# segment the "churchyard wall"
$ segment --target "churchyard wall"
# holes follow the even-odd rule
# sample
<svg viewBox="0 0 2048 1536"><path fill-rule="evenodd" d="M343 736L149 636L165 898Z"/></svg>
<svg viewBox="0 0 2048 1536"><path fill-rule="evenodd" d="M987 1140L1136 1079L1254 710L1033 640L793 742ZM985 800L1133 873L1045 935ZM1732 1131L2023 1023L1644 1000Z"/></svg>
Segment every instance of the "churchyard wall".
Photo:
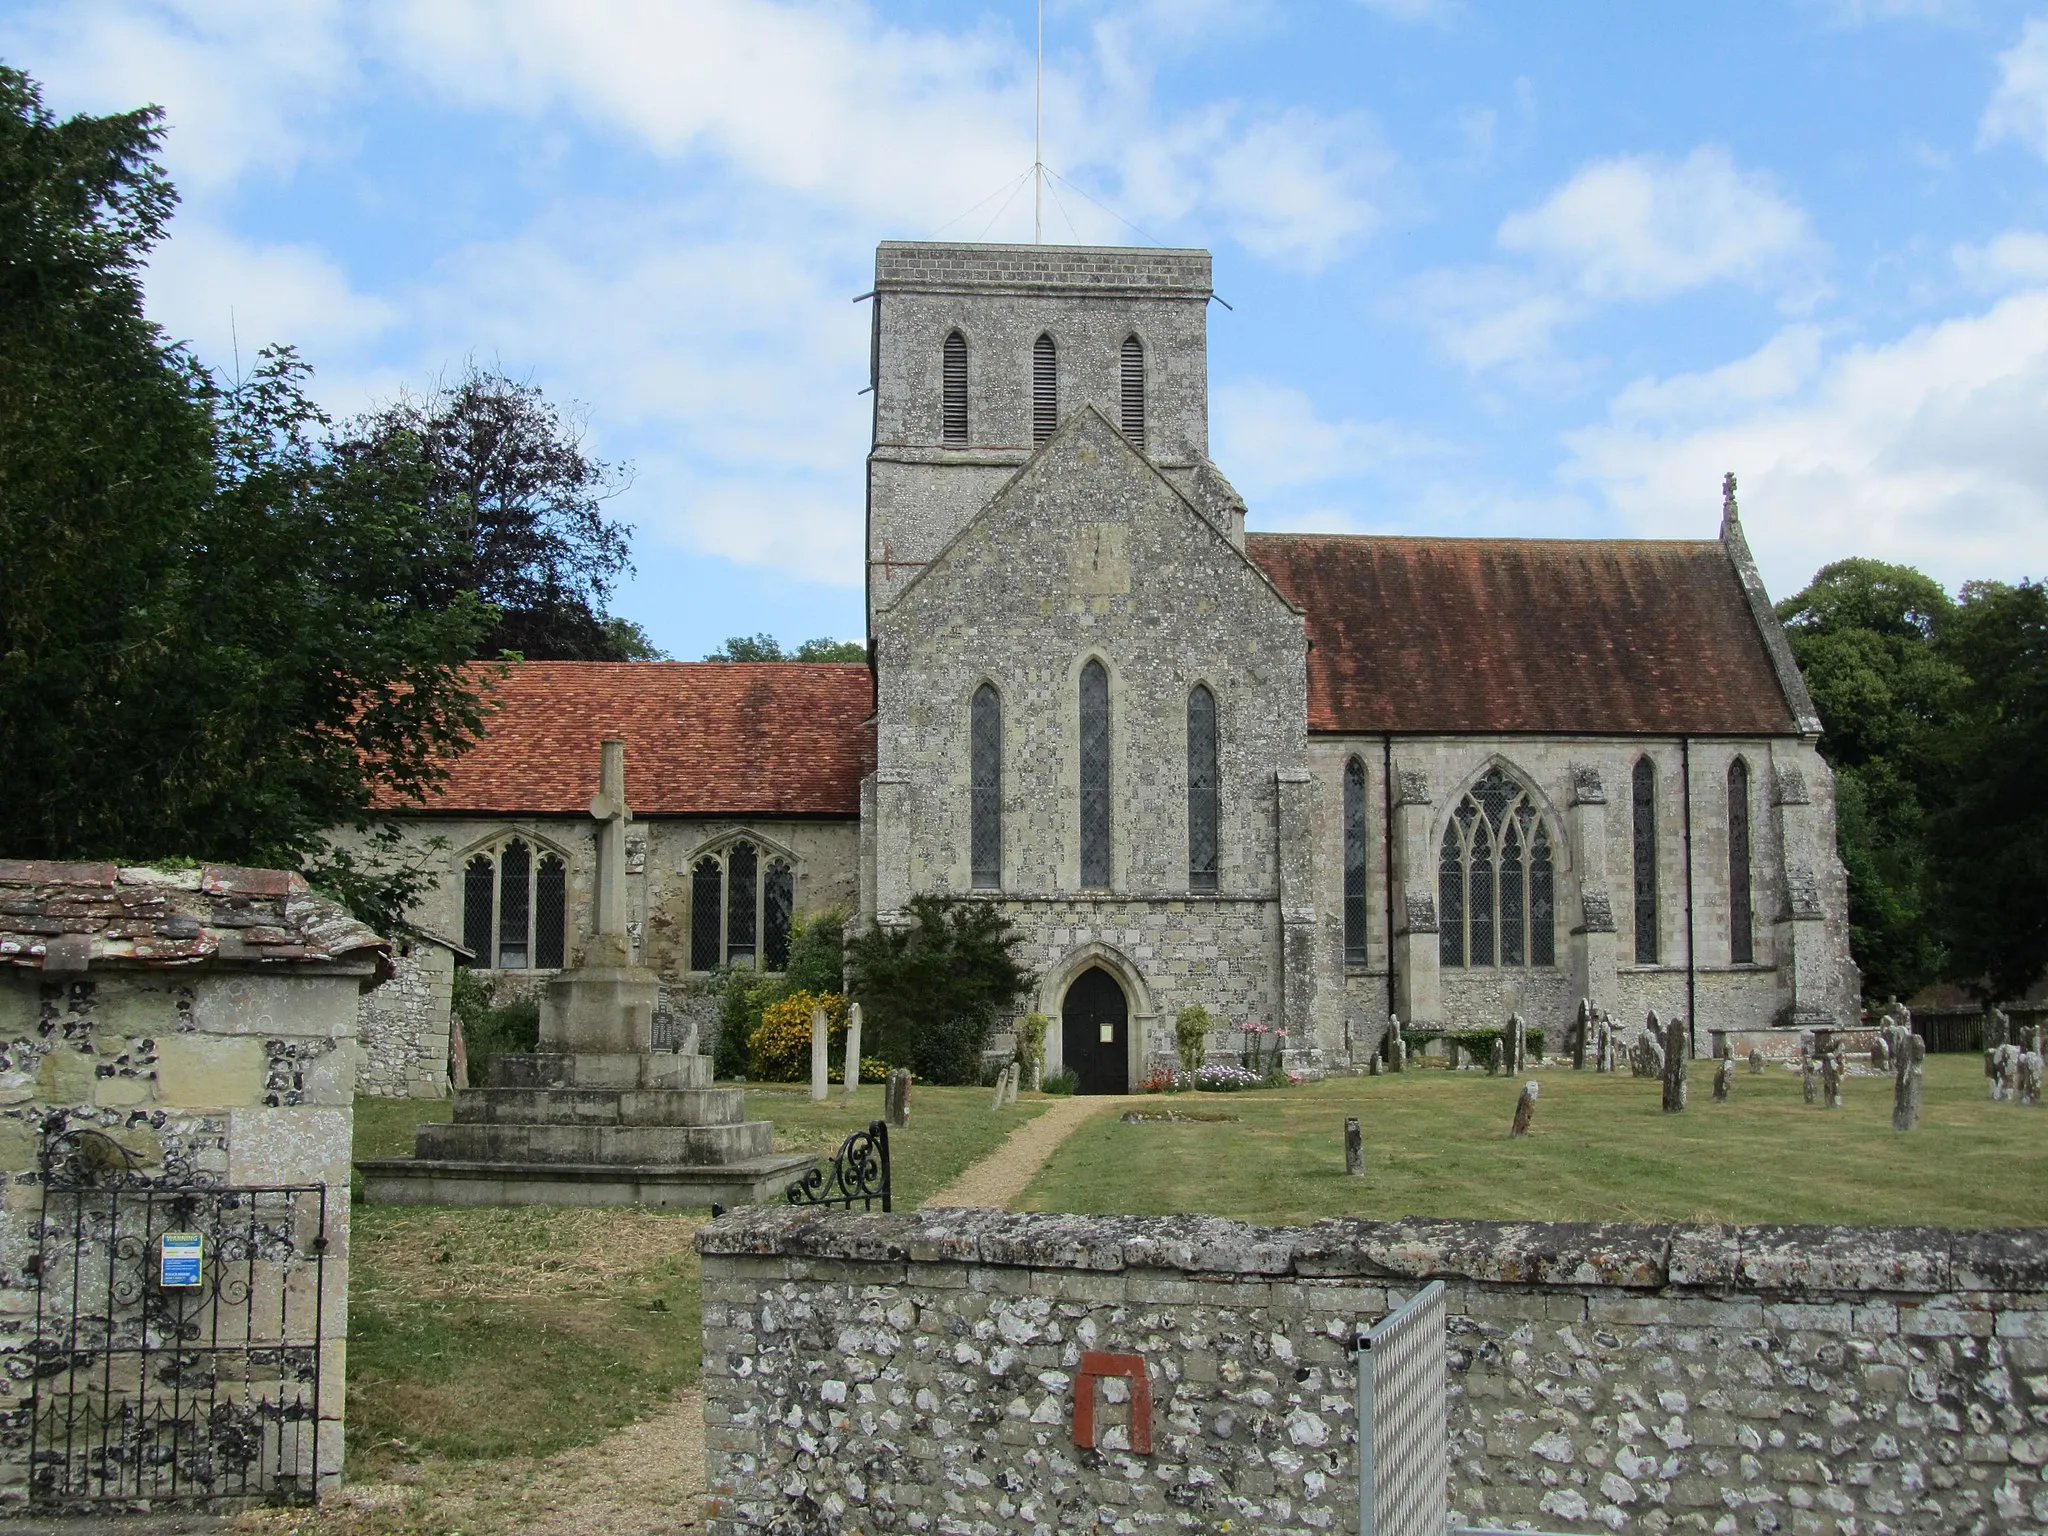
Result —
<svg viewBox="0 0 2048 1536"><path fill-rule="evenodd" d="M0 1312L0 1510L27 1498L30 1397L51 1338L64 1337L70 1293L42 1298L45 1342L38 1343L35 1271L45 1199L44 1149L66 1133L92 1131L113 1139L135 1164L120 1180L154 1188L325 1184L328 1192L320 1311L318 1470L323 1488L337 1482L342 1468L349 1262L349 1187L359 999L385 970L386 943L288 873L214 867L177 872L0 859ZM315 1315L307 1267L292 1288L293 1317ZM144 1291L142 1271L154 1255L121 1254ZM321 1234L303 1223L294 1238L303 1244Z"/></svg>
<svg viewBox="0 0 2048 1536"><path fill-rule="evenodd" d="M445 1098L449 1093L450 997L455 957L447 947L426 940L393 957L394 977L360 999L357 1031L361 1063L357 1091L375 1097Z"/></svg>
<svg viewBox="0 0 2048 1536"><path fill-rule="evenodd" d="M2040 1231L1512 1224L1415 1220L1265 1229L1206 1217L1123 1218L957 1211L876 1217L749 1208L702 1229L707 1444L713 1536L765 1531L1013 1533L1093 1529L1317 1533L1354 1528L1356 1517L1353 1336L1433 1277L1447 1282L1451 1507L1466 1521L1561 1532L2029 1532L2048 1525L2048 1238ZM1076 1448L1073 1383L1084 1350L1142 1356L1152 1404L1150 1455L1133 1445L1131 1392L1113 1379L1101 1388L1099 1448Z"/></svg>

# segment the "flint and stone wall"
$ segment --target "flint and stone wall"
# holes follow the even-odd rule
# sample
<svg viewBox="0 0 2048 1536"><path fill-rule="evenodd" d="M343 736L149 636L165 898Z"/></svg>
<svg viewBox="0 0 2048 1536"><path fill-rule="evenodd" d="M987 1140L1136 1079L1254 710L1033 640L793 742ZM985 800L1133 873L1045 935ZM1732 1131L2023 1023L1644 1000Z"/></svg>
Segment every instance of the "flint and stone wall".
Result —
<svg viewBox="0 0 2048 1536"><path fill-rule="evenodd" d="M451 996L454 956L440 945L419 944L408 953L392 957L396 975L360 999L358 1026L360 1065L357 1092L372 1096L439 1098L448 1097Z"/></svg>
<svg viewBox="0 0 2048 1536"><path fill-rule="evenodd" d="M1432 1277L1449 1285L1451 1505L1466 1522L1561 1531L1871 1533L2023 1532L2048 1528L2048 1233L2019 1231L1341 1221L1281 1230L1206 1218L1110 1218L949 1210L890 1217L749 1208L702 1229L707 1443L714 1536L753 1532L1046 1533L1081 1530L1316 1533L1356 1528L1354 1377L1346 1341ZM1072 1379L1083 1350L1134 1351L1145 1358L1153 1403L1154 1454L1130 1451L1128 1393L1109 1384L1099 1450L1074 1447Z"/></svg>

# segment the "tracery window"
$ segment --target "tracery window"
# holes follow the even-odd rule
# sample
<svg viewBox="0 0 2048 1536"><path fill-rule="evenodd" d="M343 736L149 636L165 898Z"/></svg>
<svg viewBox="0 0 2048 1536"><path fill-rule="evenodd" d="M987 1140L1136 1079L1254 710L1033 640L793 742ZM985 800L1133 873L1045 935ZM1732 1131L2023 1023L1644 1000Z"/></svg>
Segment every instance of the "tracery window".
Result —
<svg viewBox="0 0 2048 1536"><path fill-rule="evenodd" d="M1188 810L1188 846L1189 890L1214 892L1218 887L1220 805L1219 758L1215 697L1209 688L1198 684L1189 695L1187 712Z"/></svg>
<svg viewBox="0 0 2048 1536"><path fill-rule="evenodd" d="M1514 967L1555 965L1555 881L1552 837L1528 791L1496 767L1488 770L1463 797L1444 830L1439 863L1439 914L1440 962L1447 967Z"/></svg>
<svg viewBox="0 0 2048 1536"><path fill-rule="evenodd" d="M749 839L741 838L698 859L691 868L691 970L708 971L723 966L779 971L787 968L794 893L793 868L787 859L762 849Z"/></svg>
<svg viewBox="0 0 2048 1536"><path fill-rule="evenodd" d="M1363 966L1367 961L1366 822L1366 777L1362 762L1354 756L1346 764L1343 783L1344 874L1344 935L1346 964Z"/></svg>
<svg viewBox="0 0 2048 1536"><path fill-rule="evenodd" d="M1145 404L1146 384L1144 347L1134 334L1124 341L1121 354L1120 387L1120 424L1125 437L1136 447L1143 450L1146 440L1146 417Z"/></svg>
<svg viewBox="0 0 2048 1536"><path fill-rule="evenodd" d="M1746 761L1738 756L1730 763L1727 774L1728 810L1728 866L1731 964L1754 963L1750 822L1750 772Z"/></svg>
<svg viewBox="0 0 2048 1536"><path fill-rule="evenodd" d="M1111 719L1107 673L1100 661L1091 659L1081 671L1079 695L1081 884L1087 888L1104 888L1111 883Z"/></svg>
<svg viewBox="0 0 2048 1536"><path fill-rule="evenodd" d="M968 443L967 346L963 336L957 329L947 336L943 349L942 398L942 440L947 444L962 445Z"/></svg>
<svg viewBox="0 0 2048 1536"><path fill-rule="evenodd" d="M983 682L972 697L970 715L971 792L970 821L972 886L979 889L999 889L1002 878L1001 839L1001 797L1002 719L1001 700L992 684Z"/></svg>
<svg viewBox="0 0 2048 1536"><path fill-rule="evenodd" d="M1042 442L1050 438L1057 428L1059 416L1058 360L1055 343L1048 334L1041 334L1034 343L1032 385L1032 417L1034 442Z"/></svg>
<svg viewBox="0 0 2048 1536"><path fill-rule="evenodd" d="M1632 782L1635 961L1639 964L1655 964L1658 959L1658 881L1654 766L1646 755L1635 763Z"/></svg>
<svg viewBox="0 0 2048 1536"><path fill-rule="evenodd" d="M560 969L564 963L566 916L566 864L559 854L543 847L536 858L533 846L523 837L512 836L472 854L464 865L464 947L474 952L477 966L489 969Z"/></svg>

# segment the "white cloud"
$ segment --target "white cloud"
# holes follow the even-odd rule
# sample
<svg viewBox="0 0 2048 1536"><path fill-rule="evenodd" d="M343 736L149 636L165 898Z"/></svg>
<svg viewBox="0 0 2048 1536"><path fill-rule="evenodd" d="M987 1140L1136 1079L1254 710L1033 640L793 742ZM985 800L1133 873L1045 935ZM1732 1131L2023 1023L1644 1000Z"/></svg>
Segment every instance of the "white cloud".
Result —
<svg viewBox="0 0 2048 1536"><path fill-rule="evenodd" d="M2016 45L1999 56L2000 77L1998 86L1981 119L1979 137L1981 145L2012 139L2048 160L2048 17L2035 17L2027 22Z"/></svg>
<svg viewBox="0 0 2048 1536"><path fill-rule="evenodd" d="M282 5L263 0L176 0L154 5L131 0L22 12L0 24L0 52L34 59L33 73L46 86L46 98L57 112L128 110L148 102L164 107L169 131L164 158L181 190L201 192L226 186L252 171L287 172L328 138L322 114L355 80L353 53L342 34L343 8L338 0L314 0Z"/></svg>
<svg viewBox="0 0 2048 1536"><path fill-rule="evenodd" d="M1305 111L1291 111L1275 119L1253 123L1233 141L1223 144L1213 159L1208 201L1222 214L1235 239L1253 253L1282 263L1315 269L1352 252L1368 240L1379 223L1379 213L1361 190L1391 169L1393 160L1370 121L1359 116L1327 121Z"/></svg>
<svg viewBox="0 0 2048 1536"><path fill-rule="evenodd" d="M1845 28L1857 28L1883 21L1909 19L1955 23L1969 20L1977 10L1975 0L1805 0L1806 8L1820 12L1829 24Z"/></svg>
<svg viewBox="0 0 2048 1536"><path fill-rule="evenodd" d="M246 243L216 225L189 216L175 221L173 237L154 251L147 276L148 312L175 339L192 343L204 359L226 360L238 350L245 367L263 345L288 342L312 353L353 350L393 325L399 310L387 299L357 292L346 273L321 251L304 245L258 245Z"/></svg>
<svg viewBox="0 0 2048 1536"><path fill-rule="evenodd" d="M1587 314L1589 306L1581 298L1512 269L1495 266L1440 268L1422 275L1409 287L1410 312L1428 329L1442 352L1473 373L1495 369L1530 370L1541 364L1554 383L1561 365L1550 355L1555 331Z"/></svg>
<svg viewBox="0 0 2048 1536"><path fill-rule="evenodd" d="M1803 210L1780 194L1765 175L1739 170L1725 150L1709 144L1676 162L1653 156L1625 156L1589 164L1538 207L1506 218L1497 235L1502 249L1534 257L1578 291L1595 300L1652 301L1713 283L1737 282L1756 287L1808 289L1819 246Z"/></svg>
<svg viewBox="0 0 2048 1536"><path fill-rule="evenodd" d="M2048 289L2010 295L1984 312L1921 328L1891 343L1851 347L1811 363L1811 337L1797 328L1749 359L1713 373L1631 387L1634 403L1605 424L1570 435L1566 479L1595 489L1636 534L1698 537L1711 529L1720 474L1732 468L1740 476L1746 528L1773 590L1783 596L1801 587L1821 565L1852 552L1916 565L1952 585L1969 577L2039 575L2048 567L2048 409ZM1661 422L1642 408L1646 402L1670 408Z"/></svg>
<svg viewBox="0 0 2048 1536"><path fill-rule="evenodd" d="M1956 246L1953 253L1958 272L1979 288L1993 289L2048 282L2048 234L2029 231L2008 231L1981 246L1964 244Z"/></svg>
<svg viewBox="0 0 2048 1536"><path fill-rule="evenodd" d="M1249 502L1305 486L1376 475L1402 463L1444 451L1442 446L1411 428L1385 422L1324 419L1306 391L1256 380L1217 385L1211 394L1211 413L1216 435L1215 459Z"/></svg>

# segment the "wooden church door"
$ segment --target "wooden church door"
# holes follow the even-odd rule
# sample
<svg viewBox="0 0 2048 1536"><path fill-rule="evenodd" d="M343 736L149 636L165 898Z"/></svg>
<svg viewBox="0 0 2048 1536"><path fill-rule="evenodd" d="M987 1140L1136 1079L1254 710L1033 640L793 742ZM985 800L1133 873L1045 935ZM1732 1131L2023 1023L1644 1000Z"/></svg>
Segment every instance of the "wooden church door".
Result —
<svg viewBox="0 0 2048 1536"><path fill-rule="evenodd" d="M1094 966L1075 979L1066 993L1062 1008L1064 1066L1077 1074L1082 1094L1121 1094L1129 1091L1127 1032L1129 1027L1127 998L1120 984L1109 972Z"/></svg>

